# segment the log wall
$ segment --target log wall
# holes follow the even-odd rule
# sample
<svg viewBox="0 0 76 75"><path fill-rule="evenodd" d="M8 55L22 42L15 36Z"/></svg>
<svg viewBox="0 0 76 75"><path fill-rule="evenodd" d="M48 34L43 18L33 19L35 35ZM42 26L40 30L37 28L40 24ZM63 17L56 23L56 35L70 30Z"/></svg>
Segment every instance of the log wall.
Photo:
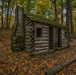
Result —
<svg viewBox="0 0 76 75"><path fill-rule="evenodd" d="M35 52L34 51L34 41L35 37L33 36L35 36L34 31L35 31L34 26L32 21L31 23L31 21L25 14L24 16L24 24L25 28L24 26L25 30L24 28L25 32L25 49L31 53Z"/></svg>
<svg viewBox="0 0 76 75"><path fill-rule="evenodd" d="M58 29L59 27L52 26L52 27L51 26L50 24L50 26L46 24L34 21L33 21L29 18L23 13L23 8L19 7L16 8L15 19L15 25L16 23L15 27L16 26L14 30L13 29L14 33L14 37L13 35L14 38L12 42L12 46L14 50L17 50L18 48L22 50L23 49L25 48L27 50L31 53L35 52L36 50L36 52L45 50L49 51L47 50L57 49L58 48ZM61 42L60 45L61 43L61 48L65 48L68 47L69 44L68 39L68 30L63 28L59 28L62 30L60 31L61 33L60 35L59 33L60 37L61 38L59 38ZM42 36L41 37L37 37L37 28L42 28ZM53 30L50 29L50 28L53 28Z"/></svg>
<svg viewBox="0 0 76 75"><path fill-rule="evenodd" d="M62 29L62 48L64 48L68 47L69 42L68 41L68 30L66 29Z"/></svg>
<svg viewBox="0 0 76 75"><path fill-rule="evenodd" d="M36 51L49 50L49 26L44 25L37 23L35 23L35 49ZM42 28L42 36L41 37L37 37L36 34L36 29L38 28Z"/></svg>
<svg viewBox="0 0 76 75"><path fill-rule="evenodd" d="M30 21L26 16L25 14L24 16L24 20L25 32L25 49L29 51L30 49L30 23L31 25Z"/></svg>

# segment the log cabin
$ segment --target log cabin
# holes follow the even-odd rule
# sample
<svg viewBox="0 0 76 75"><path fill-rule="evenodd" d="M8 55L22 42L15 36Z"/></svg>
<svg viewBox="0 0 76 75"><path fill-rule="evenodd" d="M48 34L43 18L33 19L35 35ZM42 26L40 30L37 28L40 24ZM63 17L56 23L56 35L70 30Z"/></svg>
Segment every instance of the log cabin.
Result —
<svg viewBox="0 0 76 75"><path fill-rule="evenodd" d="M65 48L69 47L69 43L68 36L69 36L68 31L69 31L67 27L65 26L60 25L53 22L53 23L49 21L48 23L48 19L41 18L41 19L40 21L38 17L33 18L35 17L34 16L28 15L24 13L24 9L21 7L17 6L16 8L15 15L15 26L13 28L12 43L12 50L14 51L18 51L25 50L31 53L32 54L46 52L48 52L56 50Z"/></svg>

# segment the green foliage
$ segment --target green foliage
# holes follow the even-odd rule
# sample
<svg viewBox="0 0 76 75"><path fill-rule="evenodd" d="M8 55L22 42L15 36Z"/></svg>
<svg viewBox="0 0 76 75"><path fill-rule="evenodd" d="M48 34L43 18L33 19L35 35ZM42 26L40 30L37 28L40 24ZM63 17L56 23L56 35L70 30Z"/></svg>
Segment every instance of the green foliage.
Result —
<svg viewBox="0 0 76 75"><path fill-rule="evenodd" d="M30 12L32 14L37 15L41 17L49 19L49 20L54 22L56 20L54 19L57 19L57 22L60 23L61 17L61 4L64 4L63 5L63 10L66 10L66 0L63 0L63 3L60 1L62 0L56 0L56 5L57 14L57 18L56 18L55 17L55 1L54 3L55 0L11 0L10 7L9 5L10 11L8 12L13 12L14 13L13 11L16 6L18 5L24 8L24 10L25 8L24 13L29 13ZM8 0L1 0L3 1L3 5L4 13L3 11L4 15L4 22L7 22L5 21L6 19L6 14L7 16L6 12L8 7L7 2L8 4ZM73 4L73 7L76 7L76 1L74 0L72 4ZM63 13L63 18L67 17L66 16L66 13ZM10 18L10 13L9 14L9 20L11 18L11 20L8 21L11 21L12 19L12 18L11 16ZM9 25L14 25L10 23L14 23L14 22L9 23L11 24ZM64 20L64 24L67 24L65 22ZM13 14L12 16L14 16ZM13 20L14 21L14 17Z"/></svg>

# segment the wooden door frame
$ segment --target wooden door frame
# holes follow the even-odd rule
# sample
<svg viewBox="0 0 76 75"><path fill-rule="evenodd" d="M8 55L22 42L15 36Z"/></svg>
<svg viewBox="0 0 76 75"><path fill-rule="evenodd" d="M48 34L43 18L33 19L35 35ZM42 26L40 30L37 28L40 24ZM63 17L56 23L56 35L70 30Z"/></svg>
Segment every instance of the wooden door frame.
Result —
<svg viewBox="0 0 76 75"><path fill-rule="evenodd" d="M49 50L52 50L56 47L55 46L54 41L55 43L54 39L55 40L54 36L54 30L55 28L51 26L49 26L49 37L50 35L50 28L54 29L52 30L53 32L52 34L53 38L52 37L53 43L52 41L53 46L52 49L50 49L50 42L49 45ZM50 36L49 38L49 43L50 41Z"/></svg>

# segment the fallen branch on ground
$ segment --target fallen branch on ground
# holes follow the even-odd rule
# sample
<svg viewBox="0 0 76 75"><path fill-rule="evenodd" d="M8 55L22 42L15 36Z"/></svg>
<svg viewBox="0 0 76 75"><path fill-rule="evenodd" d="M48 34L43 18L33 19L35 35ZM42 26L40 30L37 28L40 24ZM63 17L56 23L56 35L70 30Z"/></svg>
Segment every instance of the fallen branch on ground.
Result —
<svg viewBox="0 0 76 75"><path fill-rule="evenodd" d="M54 75L55 74L67 66L68 66L74 62L76 62L76 57L75 57L71 59L62 64L55 67L46 71L45 74L48 75Z"/></svg>

